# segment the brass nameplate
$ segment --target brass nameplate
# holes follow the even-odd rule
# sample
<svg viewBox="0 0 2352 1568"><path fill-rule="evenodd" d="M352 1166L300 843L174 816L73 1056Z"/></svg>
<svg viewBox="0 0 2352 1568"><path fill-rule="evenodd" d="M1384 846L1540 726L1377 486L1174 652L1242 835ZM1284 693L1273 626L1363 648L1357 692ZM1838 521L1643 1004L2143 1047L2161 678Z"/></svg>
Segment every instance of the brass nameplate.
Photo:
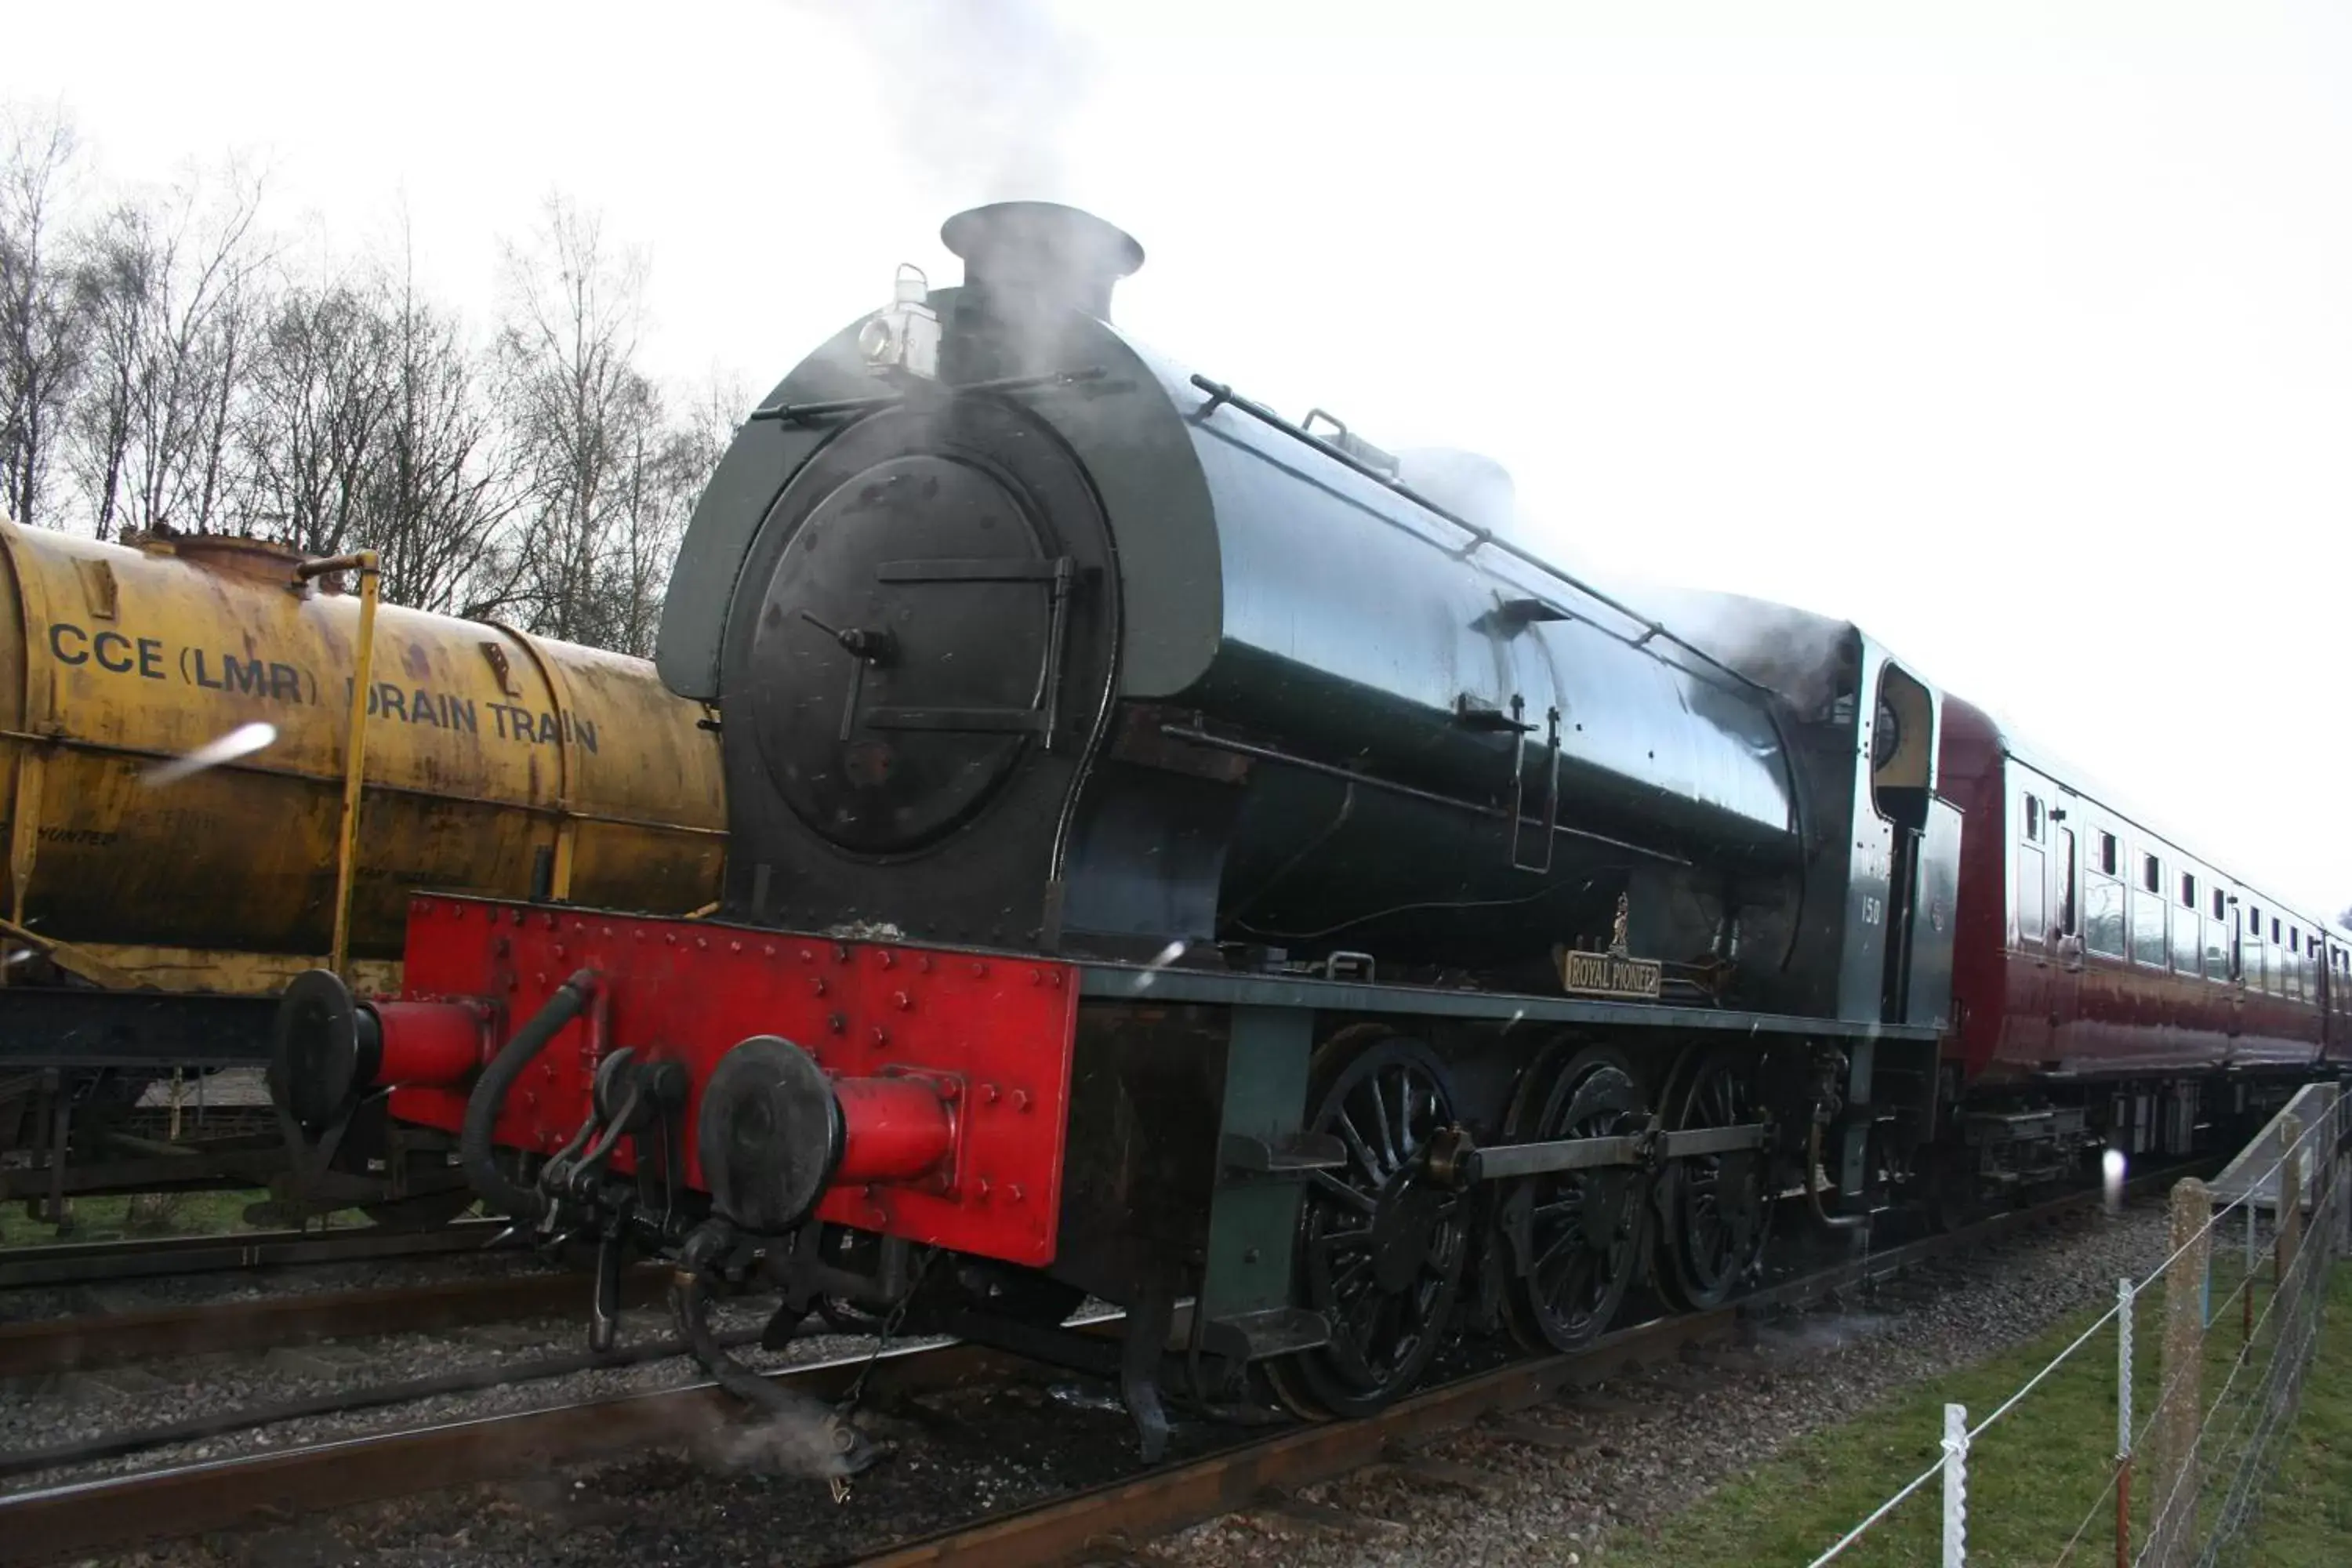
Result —
<svg viewBox="0 0 2352 1568"><path fill-rule="evenodd" d="M1621 953L1570 952L1562 955L1563 984L1569 992L1606 996L1654 1001L1660 996L1663 966L1658 960L1630 958Z"/></svg>

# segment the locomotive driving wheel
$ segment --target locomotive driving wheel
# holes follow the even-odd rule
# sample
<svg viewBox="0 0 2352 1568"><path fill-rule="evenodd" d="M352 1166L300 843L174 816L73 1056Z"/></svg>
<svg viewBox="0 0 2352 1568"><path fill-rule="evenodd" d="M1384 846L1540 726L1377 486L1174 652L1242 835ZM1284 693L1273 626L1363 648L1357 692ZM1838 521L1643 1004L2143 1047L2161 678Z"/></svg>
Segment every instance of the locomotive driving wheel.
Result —
<svg viewBox="0 0 2352 1568"><path fill-rule="evenodd" d="M1765 1150L1750 1148L1684 1158L1669 1174L1661 1283L1685 1307L1702 1310L1721 1304L1761 1258L1769 1227L1769 1160ZM1706 1049L1681 1075L1668 1103L1667 1128L1677 1131L1752 1124L1764 1118L1756 1086L1757 1057L1736 1047Z"/></svg>
<svg viewBox="0 0 2352 1568"><path fill-rule="evenodd" d="M1317 1172L1307 1192L1297 1234L1297 1273L1307 1305L1324 1315L1332 1335L1327 1345L1265 1365L1276 1397L1301 1415L1358 1416L1375 1412L1413 1386L1445 1338L1468 1254L1468 1200L1433 1179L1426 1167L1429 1144L1454 1121L1451 1079L1439 1057L1419 1043L1390 1037L1365 1047L1319 1081L1307 1131L1339 1137L1349 1153L1344 1168Z"/></svg>
<svg viewBox="0 0 2352 1568"><path fill-rule="evenodd" d="M1525 1178L1503 1200L1501 1220L1517 1258L1504 1296L1513 1335L1529 1350L1573 1351L1597 1337L1615 1316L1640 1265L1649 1173L1636 1166L1611 1165L1551 1173ZM1542 1142L1629 1135L1647 1123L1645 1098L1627 1059L1613 1048L1594 1046L1578 1053L1550 1079L1549 1089L1513 1116L1512 1142Z"/></svg>

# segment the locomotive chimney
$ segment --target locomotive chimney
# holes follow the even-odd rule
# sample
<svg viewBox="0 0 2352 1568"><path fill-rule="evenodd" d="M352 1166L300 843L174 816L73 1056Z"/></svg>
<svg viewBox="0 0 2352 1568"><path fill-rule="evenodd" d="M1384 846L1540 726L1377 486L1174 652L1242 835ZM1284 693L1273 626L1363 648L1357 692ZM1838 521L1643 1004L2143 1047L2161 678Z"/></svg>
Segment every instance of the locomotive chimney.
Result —
<svg viewBox="0 0 2352 1568"><path fill-rule="evenodd" d="M1047 202L1003 202L964 211L949 218L941 229L942 243L965 263L965 288L985 298L988 310L1016 320L1052 310L1073 310L1108 321L1116 281L1139 270L1145 257L1140 244L1115 226L1079 209Z"/></svg>

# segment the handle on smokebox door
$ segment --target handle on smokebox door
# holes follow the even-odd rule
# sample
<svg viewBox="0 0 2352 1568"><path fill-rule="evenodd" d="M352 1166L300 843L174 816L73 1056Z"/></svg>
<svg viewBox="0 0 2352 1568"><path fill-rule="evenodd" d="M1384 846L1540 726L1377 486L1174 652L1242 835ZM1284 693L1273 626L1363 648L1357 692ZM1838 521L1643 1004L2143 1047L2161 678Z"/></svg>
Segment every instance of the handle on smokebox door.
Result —
<svg viewBox="0 0 2352 1568"><path fill-rule="evenodd" d="M331 573L355 570L359 573L360 609L356 637L342 806L338 836L336 891L330 968L347 979L351 916L355 880L356 847L364 771L368 700L373 689L373 632L380 591L379 558L373 550L361 550L348 554L303 563L294 570L298 582L307 582Z"/></svg>

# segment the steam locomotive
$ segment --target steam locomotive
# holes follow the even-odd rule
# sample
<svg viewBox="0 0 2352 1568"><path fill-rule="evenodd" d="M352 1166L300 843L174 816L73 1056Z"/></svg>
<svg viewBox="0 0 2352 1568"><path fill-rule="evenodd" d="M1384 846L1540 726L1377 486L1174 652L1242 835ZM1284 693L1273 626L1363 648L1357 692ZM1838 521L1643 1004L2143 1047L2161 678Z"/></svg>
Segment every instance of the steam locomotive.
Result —
<svg viewBox="0 0 2352 1568"><path fill-rule="evenodd" d="M2337 938L2304 921L2316 967L2252 1073L2170 1045L2069 1052L2015 1029L2017 763L1997 732L1857 627L1718 597L1686 600L1681 632L1531 554L1453 463L1381 449L1320 411L1300 423L1139 346L1110 322L1112 288L1143 260L1135 240L1084 212L1025 202L961 213L942 231L966 278L946 290L903 268L891 303L823 343L749 419L699 501L671 585L656 665L667 686L719 713L730 837L722 909L707 921L435 894L412 903L403 991L371 1003L323 973L300 981L279 1013L278 1078L290 1112L321 1139L362 1102L450 1138L477 1191L553 1237L595 1237L603 1258L593 1333L608 1335L624 1256L677 1259L679 1317L698 1356L746 1398L792 1407L710 1337L709 1300L751 1280L782 1292L773 1336L814 1314L917 1323L1116 1375L1150 1454L1165 1441L1164 1394L1206 1402L1266 1395L1308 1415L1365 1413L1404 1393L1465 1325L1563 1350L1599 1334L1637 1286L1694 1308L1725 1300L1756 1272L1776 1223L1853 1228L1927 1190L1989 1197L2076 1168L2105 1142L2182 1147L2254 1110L2269 1072L2307 1072L2341 1019ZM2038 953L2104 973L2108 958L2051 921L2049 844L2039 838ZM1060 1326L1087 1294L1127 1309L1118 1348ZM856 1431L834 1427L845 1469L872 1457ZM2054 813L2063 775L2033 783Z"/></svg>

